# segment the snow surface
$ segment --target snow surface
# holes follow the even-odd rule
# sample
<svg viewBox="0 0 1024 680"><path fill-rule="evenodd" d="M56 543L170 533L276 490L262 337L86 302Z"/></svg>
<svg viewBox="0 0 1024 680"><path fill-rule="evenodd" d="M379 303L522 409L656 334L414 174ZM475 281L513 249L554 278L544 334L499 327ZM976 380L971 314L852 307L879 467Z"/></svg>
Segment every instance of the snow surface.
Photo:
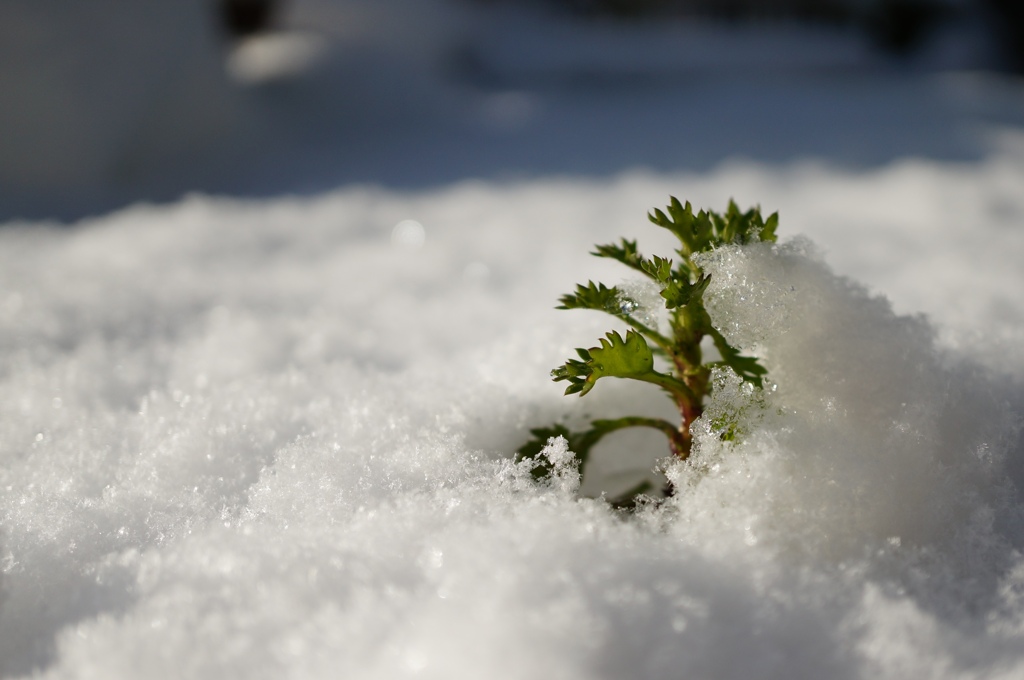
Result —
<svg viewBox="0 0 1024 680"><path fill-rule="evenodd" d="M26 134L2 140L0 215L96 215L73 224L9 220L0 230L0 677L85 678L846 678L1017 678L1024 675L1024 272L1024 99L1019 81L976 73L880 72L853 40L808 44L792 26L774 35L693 32L694 53L668 53L672 35L642 26L605 52L606 28L585 32L511 15L474 19L476 70L449 81L439 75L463 25L426 0L292 2L294 31L245 44L224 56L231 80L205 68L219 59L209 37L196 41L196 2L159 16L139 9L146 32L105 22L93 37L77 36L75 15L47 24L54 5L21 1L3 6L8 48L58 75L39 90L25 61L0 59L6 120ZM583 400L563 397L547 371L615 326L596 313L555 311L556 298L587 279L632 285L640 302L650 297L619 265L587 255L595 243L637 237L644 252L666 254L672 243L643 216L671 194L720 210L729 198L781 212L782 244L725 249L708 257L710 310L732 341L763 358L772 384L758 395L722 373L691 463L663 465L680 493L629 518L588 497L631 487L668 453L658 433L617 433L596 450L592 474L580 481L562 441L547 450L559 474L542 485L510 459L533 425L672 409L648 386L608 380ZM196 194L157 205L128 204L133 197L176 195L184 186L264 196L244 199ZM77 102L54 123L25 113L55 93ZM737 419L742 441L723 445L709 425L720 415ZM93 58L95 80L74 86L72 47ZM169 130L160 122L174 99L196 116ZM800 66L828 51L828 69L854 69L837 77ZM32 134L69 154L33 158ZM733 40L718 61L699 47ZM525 56L514 51L516 36L536 38ZM140 66L122 70L115 43ZM630 73L586 75L594 63ZM249 135L266 146L233 154ZM698 55L706 72L680 73ZM742 70L771 52L755 77Z"/></svg>
<svg viewBox="0 0 1024 680"><path fill-rule="evenodd" d="M67 229L10 225L0 233L0 453L2 601L0 612L0 668L4 677L302 677L664 678L1018 677L1024 670L1024 508L1021 440L1024 304L1020 299L1024 168L1021 140L1007 140L1002 153L974 166L911 162L856 175L820 167L736 165L705 175L624 174L611 180L466 182L426 193L348 187L315 198L243 201L195 196L170 206L137 206ZM656 394L613 380L582 401L562 397L546 371L610 326L600 315L552 310L556 296L588 277L615 283L623 272L586 254L591 244L629 235L655 253L669 244L642 216L671 192L714 207L731 195L782 212L783 245L723 250L710 259L712 312L736 342L763 356L776 387L760 402L724 378L713 408L738 413L747 437L734 447L703 435L692 465L668 466L681 491L673 502L628 519L574 493L579 479L564 465L554 485L539 485L508 459L528 428L558 419L665 408ZM621 435L598 452L598 474L623 487L666 452L658 437ZM832 273L827 261L877 292Z"/></svg>

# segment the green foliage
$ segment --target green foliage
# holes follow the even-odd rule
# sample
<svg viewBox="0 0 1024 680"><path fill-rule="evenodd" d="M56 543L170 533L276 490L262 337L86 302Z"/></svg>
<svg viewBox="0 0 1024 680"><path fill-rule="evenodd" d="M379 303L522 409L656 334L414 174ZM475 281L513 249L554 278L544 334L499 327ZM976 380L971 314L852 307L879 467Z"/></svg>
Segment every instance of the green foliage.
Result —
<svg viewBox="0 0 1024 680"><path fill-rule="evenodd" d="M642 271L643 260L637 250L637 242L622 239L620 245L610 244L596 246L596 252L590 253L596 256L614 259L634 269Z"/></svg>
<svg viewBox="0 0 1024 680"><path fill-rule="evenodd" d="M730 368L744 380L758 387L762 387L762 378L767 372L765 368L759 364L755 358L743 356L725 340L721 333L714 328L710 328L709 333L712 337L715 345L722 357L722 362L710 362L708 366L724 365Z"/></svg>
<svg viewBox="0 0 1024 680"><path fill-rule="evenodd" d="M560 304L556 309L590 309L607 312L618 316L621 310L619 291L615 287L609 288L602 284L595 284L591 281L585 286L578 284L574 294L565 295L560 298Z"/></svg>
<svg viewBox="0 0 1024 680"><path fill-rule="evenodd" d="M689 427L703 412L705 399L710 393L712 367L726 367L754 388L761 388L766 369L753 357L744 356L727 342L720 330L714 327L702 301L711 279L692 258L695 254L708 252L726 245L776 240L777 212L764 219L757 207L742 212L732 200L723 214L704 210L694 213L691 204L672 197L665 210L655 209L647 215L651 222L678 237L677 260L655 256L647 259L638 251L637 242L623 239L617 244L598 245L592 255L613 259L651 279L659 288L667 313L670 332L666 335L633 316L637 306L616 288L593 282L577 286L574 293L560 297L558 309L587 309L605 312L630 325L624 338L616 330L599 339L599 346L576 350L579 359L571 358L551 372L552 380L569 382L564 394L588 395L601 377L627 378L650 383L662 389L675 405L681 420L676 424L663 419L637 416L592 421L587 429L575 432L561 425L531 429L532 438L517 451L520 460L534 460L533 473L540 478L551 473L550 464L540 454L550 438L564 436L584 472L592 448L607 434L628 427L649 427L665 433L672 453L682 459L689 457L692 440ZM630 507L649 488L642 485L611 501L615 506ZM709 336L722 358L718 361L704 362L700 342ZM671 368L666 372L655 369L655 355L663 357ZM723 434L732 440L737 428L729 426Z"/></svg>
<svg viewBox="0 0 1024 680"><path fill-rule="evenodd" d="M566 395L578 393L583 397L593 388L599 378L607 376L611 377L643 379L648 374L653 372L654 361L652 353L647 343L641 335L631 329L627 334L625 340L615 331L609 332L606 338L600 338L600 346L587 349L577 348L576 350L582 361L571 359L551 372L554 381L568 380L570 384L565 391Z"/></svg>
<svg viewBox="0 0 1024 680"><path fill-rule="evenodd" d="M734 201L730 201L725 215L703 210L694 215L689 201L683 206L676 197L671 197L667 215L661 209L655 209L648 216L651 222L667 229L678 237L682 245L679 254L687 258L698 252L707 252L721 246L735 243L744 244L754 241L775 241L778 216L776 212L766 220L762 219L758 207L741 213Z"/></svg>

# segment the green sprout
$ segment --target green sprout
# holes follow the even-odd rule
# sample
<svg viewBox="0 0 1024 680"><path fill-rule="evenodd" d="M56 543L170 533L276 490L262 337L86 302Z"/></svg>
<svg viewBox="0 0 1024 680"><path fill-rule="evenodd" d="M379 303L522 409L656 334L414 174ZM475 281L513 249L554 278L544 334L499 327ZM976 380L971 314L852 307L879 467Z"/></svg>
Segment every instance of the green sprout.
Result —
<svg viewBox="0 0 1024 680"><path fill-rule="evenodd" d="M533 474L539 478L549 475L552 468L540 454L551 437L564 436L583 474L592 448L608 433L627 428L647 426L665 434L672 455L685 461L692 449L691 424L701 416L712 387L712 368L724 367L759 389L766 370L755 358L742 355L714 325L705 308L703 297L711 279L694 260L694 256L727 245L776 240L777 212L763 220L758 207L742 212L732 200L724 214L702 210L695 214L691 205L672 197L665 211L657 209L647 215L651 222L678 237L677 261L657 256L646 258L638 251L636 241L623 239L617 244L598 245L592 255L614 259L652 280L658 287L668 313L668 334L636 318L637 304L617 288L590 281L560 299L559 309L588 309L606 312L630 326L624 337L616 331L608 332L597 347L575 349L579 358L571 358L551 372L553 381L569 383L564 394L586 396L603 377L629 378L659 386L679 412L678 424L661 418L639 416L594 420L586 430L574 432L561 425L529 430L533 438L517 450L518 459L534 461ZM617 506L632 506L639 495L651 490L646 481L611 501ZM721 358L704 362L701 343L709 337Z"/></svg>

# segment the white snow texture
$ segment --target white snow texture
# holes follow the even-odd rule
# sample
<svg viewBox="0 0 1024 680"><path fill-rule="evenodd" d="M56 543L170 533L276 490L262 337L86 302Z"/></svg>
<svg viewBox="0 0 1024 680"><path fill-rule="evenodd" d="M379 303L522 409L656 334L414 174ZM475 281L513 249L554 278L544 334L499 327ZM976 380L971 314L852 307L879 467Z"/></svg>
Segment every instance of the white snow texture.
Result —
<svg viewBox="0 0 1024 680"><path fill-rule="evenodd" d="M738 166L705 176L624 175L612 180L459 185L422 195L352 187L309 200L240 201L195 197L171 206L131 208L69 229L9 225L0 235L0 528L0 675L45 677L662 678L1019 677L1024 670L1024 576L1020 438L1022 303L997 294L1021 287L1021 231L1006 232L1001 218L1024 215L1024 198L997 189L1024 182L1024 155L1009 152L971 168L912 163L850 177L833 171ZM636 236L647 253L665 252L670 243L642 214L674 193L719 208L730 194L782 210L783 243L724 249L708 258L710 310L735 343L763 358L774 386L758 400L723 374L708 417L731 412L746 435L725 445L701 423L692 464L667 468L680 490L669 504L626 518L576 493L579 481L559 440L548 450L560 473L551 483L538 483L509 459L531 425L663 408L662 397L618 380L602 384L583 402L562 397L546 372L610 326L599 314L552 310L556 296L588 277L615 284L624 271L586 255L593 243ZM638 474L666 453L663 440L622 435L597 453L597 475ZM801 232L842 253L839 263L891 291L898 309L912 303L933 313L941 332L920 316L896 315L886 300L835 274ZM881 273L850 243L867 243L878 234L901 246L900 265ZM904 212L879 219L858 192L879 193L899 186ZM408 219L419 225L414 245L393 235ZM935 276L901 278L916 267Z"/></svg>
<svg viewBox="0 0 1024 680"><path fill-rule="evenodd" d="M0 225L0 678L207 679L667 680L1020 679L1024 673L1024 148L1021 83L966 72L928 79L861 76L867 48L849 38L822 60L806 29L781 27L774 37L728 29L636 32L617 47L599 21L588 34L482 4L411 0L294 0L299 30L250 42L228 57L212 33L197 33L211 2L17 0L0 7L0 214L83 214L151 185L159 198L192 187L278 198L234 199L195 194L160 205L137 205L68 225L21 221ZM781 213L780 243L721 249L707 257L709 311L731 341L766 365L770 383L760 394L720 372L689 463L666 461L666 441L656 432L619 432L602 442L582 480L563 439L547 446L555 476L539 482L512 456L534 427L627 415L673 415L671 405L652 387L607 379L583 400L563 397L548 371L621 324L596 312L554 310L558 297L589 279L624 286L641 306L658 299L617 263L589 256L595 244L636 237L644 254L671 255L672 238L643 217L673 195L721 211L729 199ZM659 463L678 491L670 501L625 516L594 496L632 487ZM491 17L465 50L441 8ZM752 63L760 69L805 65L772 78L725 76ZM839 170L828 149L867 159L867 169ZM593 65L625 69L607 82L588 78ZM632 76L660 68L669 80L654 87ZM393 175L401 189L346 183ZM723 443L716 427L728 420L741 436ZM439 87L445 67L471 82ZM650 164L677 153L694 165ZM834 82L818 70L851 74Z"/></svg>

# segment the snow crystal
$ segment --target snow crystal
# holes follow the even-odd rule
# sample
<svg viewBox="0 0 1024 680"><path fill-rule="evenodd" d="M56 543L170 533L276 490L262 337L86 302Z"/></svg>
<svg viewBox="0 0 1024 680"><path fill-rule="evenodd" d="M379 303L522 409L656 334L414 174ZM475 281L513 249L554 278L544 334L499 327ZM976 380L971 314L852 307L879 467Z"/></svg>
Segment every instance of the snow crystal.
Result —
<svg viewBox="0 0 1024 680"><path fill-rule="evenodd" d="M568 443L564 437L559 436L551 439L539 454L548 459L551 465L550 483L564 494L570 494L579 490L580 484L580 473L576 466L574 453L569 450Z"/></svg>
<svg viewBox="0 0 1024 680"><path fill-rule="evenodd" d="M664 332L668 332L668 316L664 301L660 294L660 289L652 280L635 278L624 281L616 286L620 293L620 305L623 312L628 314L638 321L651 328Z"/></svg>
<svg viewBox="0 0 1024 680"><path fill-rule="evenodd" d="M896 266L937 268L926 281L875 268L872 249L851 247L845 223L813 219L818 191L835 198L834 214L854 214L864 192L910 178L938 194L984 192L991 176L1024 177L1023 160L1011 154L979 164L976 174L936 164L858 174L738 166L700 177L632 174L613 179L461 184L424 194L355 187L303 200L237 201L195 196L167 206L135 207L68 228L8 226L0 234L0 677L87 678L267 677L618 678L1018 677L1024 670L1024 458L1020 436L1024 358L1007 340L1020 335L1021 302L993 298L1023 285L1016 232L1005 234L1005 214L951 208L919 235L913 199L900 216L860 214L865 234L887 234ZM668 453L659 433L618 433L601 444L582 488L565 440L553 439L545 450L558 474L542 483L511 456L531 427L632 413L672 414L669 402L647 386L609 380L584 400L563 398L547 371L610 328L602 314L553 310L559 295L588 278L614 283L621 267L586 255L594 245L622 236L640 239L645 252L665 252L664 234L644 223L643 212L672 193L715 208L730 195L782 207L782 235L807 231L822 250L801 239L721 249L707 258L709 311L732 343L763 359L770 388L760 393L720 370L691 461L664 465L678 492L668 502L625 517L592 497L619 474L641 474ZM431 238L412 250L394 242L395 227L412 214ZM651 306L651 292L629 289L630 299ZM954 266L968 241L974 260ZM996 335L973 342L966 328ZM932 320L911 313L916 299Z"/></svg>
<svg viewBox="0 0 1024 680"><path fill-rule="evenodd" d="M0 224L0 678L486 678L491 679L1024 678L1024 268L1024 147L1020 82L976 72L931 74L927 55L907 69L876 61L857 36L807 28L630 22L630 29L542 17L538 8L426 0L302 0L284 3L280 31L227 46L214 31L209 2L8 0L0 6L0 214L95 215L105 205L122 208L73 224ZM720 249L706 258L709 312L731 341L770 370L764 392L719 369L689 462L670 461L660 432L615 432L594 449L583 481L564 438L543 449L556 474L540 481L513 455L533 427L633 414L677 417L672 404L648 385L606 380L584 400L564 398L548 371L622 323L588 311L555 311L558 297L589 279L615 285L625 272L619 263L589 256L596 244L636 238L643 253L670 256L673 238L643 218L671 194L719 211L729 199L780 213L782 243ZM675 497L626 516L596 497L661 479L656 466L675 483ZM665 312L655 285L629 279L620 300L639 321L664 328ZM123 205L142 196L171 198L196 189L284 198L245 200L194 195L159 205Z"/></svg>
<svg viewBox="0 0 1024 680"><path fill-rule="evenodd" d="M779 542L775 547L792 556L809 553L826 562L856 559L870 546L887 553L895 545L904 554L941 552L944 568L963 569L952 556L983 548L991 554L982 559L998 571L1018 532L1003 536L993 521L1011 522L1017 512L1005 480L1002 458L1011 454L1014 415L1006 409L1005 395L964 359L944 355L936 349L931 329L922 318L895 316L887 301L834 274L801 241L776 246L766 243L718 250L704 263L713 279L707 294L709 312L733 343L761 356L774 384L762 403L751 405L751 396L732 387L716 393L709 416L730 410L749 435L740 443L724 444L714 427L704 427L695 458L703 469L716 460L716 478L728 480L730 505L742 507L755 533ZM976 524L978 515L992 514L986 527ZM700 495L715 485L700 485Z"/></svg>

